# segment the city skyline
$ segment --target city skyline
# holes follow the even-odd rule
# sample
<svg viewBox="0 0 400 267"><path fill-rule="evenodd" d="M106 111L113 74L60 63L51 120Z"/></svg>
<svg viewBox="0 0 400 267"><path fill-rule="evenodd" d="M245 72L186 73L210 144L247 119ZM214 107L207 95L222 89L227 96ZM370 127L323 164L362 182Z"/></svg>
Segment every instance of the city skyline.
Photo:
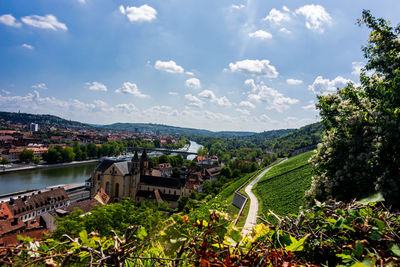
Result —
<svg viewBox="0 0 400 267"><path fill-rule="evenodd" d="M158 123L176 126L217 131L262 131L286 128L296 128L318 121L318 113L314 107L317 94L335 91L336 87L343 88L348 81L359 82L359 71L365 62L361 47L367 43L369 30L356 23L363 9L369 9L374 16L391 20L393 27L400 22L396 16L400 8L400 3L392 1L280 1L175 1L168 2L149 1L61 0L55 4L50 0L28 1L17 0L0 2L0 107L5 111L50 114L86 123L107 124L118 122Z"/></svg>

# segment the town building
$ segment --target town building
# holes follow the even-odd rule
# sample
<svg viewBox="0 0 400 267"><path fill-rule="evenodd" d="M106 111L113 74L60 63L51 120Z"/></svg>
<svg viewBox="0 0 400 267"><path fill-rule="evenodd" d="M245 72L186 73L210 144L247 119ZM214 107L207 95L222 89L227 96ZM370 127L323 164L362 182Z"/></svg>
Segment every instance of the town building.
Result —
<svg viewBox="0 0 400 267"><path fill-rule="evenodd" d="M110 197L110 202L120 202L123 198L128 197L137 201L154 200L160 200L167 201L173 209L178 206L179 197L185 195L185 172L179 178L169 177L165 174L172 172L169 164L164 165L160 165L154 170L155 176L149 166L148 159L146 151L143 151L140 161L137 151L131 161L103 160L92 173L89 184L91 188L91 194L92 198L96 195L99 190L104 189L106 194Z"/></svg>

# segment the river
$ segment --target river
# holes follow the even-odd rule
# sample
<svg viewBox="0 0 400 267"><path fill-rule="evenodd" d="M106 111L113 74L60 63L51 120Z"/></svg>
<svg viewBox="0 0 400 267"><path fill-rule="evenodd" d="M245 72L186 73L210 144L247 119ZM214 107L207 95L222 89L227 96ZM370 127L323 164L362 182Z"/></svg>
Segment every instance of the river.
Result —
<svg viewBox="0 0 400 267"><path fill-rule="evenodd" d="M0 173L0 195L30 189L42 189L49 186L64 184L83 183L86 179L90 177L92 171L98 163L94 162L86 164L80 165L65 166L52 168L29 170L6 173ZM190 140L191 144L188 150L190 152L196 152L202 146ZM196 156L191 155L187 157L190 161Z"/></svg>

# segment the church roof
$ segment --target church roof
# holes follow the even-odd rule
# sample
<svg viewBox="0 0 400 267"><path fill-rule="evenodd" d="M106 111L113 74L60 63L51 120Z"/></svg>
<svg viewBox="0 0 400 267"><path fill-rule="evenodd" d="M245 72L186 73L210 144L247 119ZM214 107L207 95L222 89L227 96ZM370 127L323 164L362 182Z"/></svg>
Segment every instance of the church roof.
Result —
<svg viewBox="0 0 400 267"><path fill-rule="evenodd" d="M132 159L132 161L139 161L138 154L136 150L134 156Z"/></svg>
<svg viewBox="0 0 400 267"><path fill-rule="evenodd" d="M112 160L107 159L103 160L96 168L95 171L98 171L103 172L107 170L114 162L115 164L115 160Z"/></svg>
<svg viewBox="0 0 400 267"><path fill-rule="evenodd" d="M140 182L146 185L158 186L162 187L179 189L181 186L180 180L175 178L159 177L155 176L143 175L140 178Z"/></svg>
<svg viewBox="0 0 400 267"><path fill-rule="evenodd" d="M115 162L115 164L114 165L119 169L123 176L124 175L129 174L129 172L128 161L125 161L121 162Z"/></svg>

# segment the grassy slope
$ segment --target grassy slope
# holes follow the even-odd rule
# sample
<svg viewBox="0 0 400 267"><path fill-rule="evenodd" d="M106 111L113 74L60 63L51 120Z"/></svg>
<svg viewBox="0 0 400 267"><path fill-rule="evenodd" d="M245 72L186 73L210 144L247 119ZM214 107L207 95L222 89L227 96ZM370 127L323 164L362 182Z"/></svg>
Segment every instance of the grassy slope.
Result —
<svg viewBox="0 0 400 267"><path fill-rule="evenodd" d="M279 215L296 214L300 206L303 205L305 191L311 186L311 175L312 167L308 160L314 152L310 151L299 155L289 159L285 162L272 168L256 185L254 191L260 201L259 215L266 214L270 210Z"/></svg>

